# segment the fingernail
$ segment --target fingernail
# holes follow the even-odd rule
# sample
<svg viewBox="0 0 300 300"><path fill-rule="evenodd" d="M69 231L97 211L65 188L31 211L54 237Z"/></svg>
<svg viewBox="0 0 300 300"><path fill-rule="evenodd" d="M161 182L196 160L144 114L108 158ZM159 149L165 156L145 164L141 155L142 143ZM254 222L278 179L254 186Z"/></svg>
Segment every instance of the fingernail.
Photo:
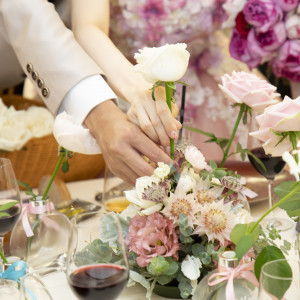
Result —
<svg viewBox="0 0 300 300"><path fill-rule="evenodd" d="M177 139L178 135L176 131L173 131L170 133L170 137L173 139Z"/></svg>
<svg viewBox="0 0 300 300"><path fill-rule="evenodd" d="M170 154L170 146L166 146L168 147L165 147L165 151L169 154Z"/></svg>
<svg viewBox="0 0 300 300"><path fill-rule="evenodd" d="M176 121L176 125L178 129L181 129L182 125L178 120L174 120Z"/></svg>

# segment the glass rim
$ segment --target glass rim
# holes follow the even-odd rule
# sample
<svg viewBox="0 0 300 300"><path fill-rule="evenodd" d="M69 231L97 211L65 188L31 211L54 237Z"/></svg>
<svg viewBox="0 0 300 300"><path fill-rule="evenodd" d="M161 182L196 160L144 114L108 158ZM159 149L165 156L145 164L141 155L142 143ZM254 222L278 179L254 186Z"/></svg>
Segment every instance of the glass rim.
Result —
<svg viewBox="0 0 300 300"><path fill-rule="evenodd" d="M261 278L263 275L273 279L284 280L293 280L293 277L283 277L275 276L270 274L263 270L267 267L267 266L271 264L276 262L285 261L291 266L290 262L295 262L299 263L300 261L300 260L294 259L278 259L267 262L263 265L261 269Z"/></svg>
<svg viewBox="0 0 300 300"><path fill-rule="evenodd" d="M98 215L103 216L107 214L111 215L113 215L108 212L102 211L101 209L97 211L86 212L82 212L72 217L70 221L72 222L70 223L77 225L82 221L83 221L91 216Z"/></svg>

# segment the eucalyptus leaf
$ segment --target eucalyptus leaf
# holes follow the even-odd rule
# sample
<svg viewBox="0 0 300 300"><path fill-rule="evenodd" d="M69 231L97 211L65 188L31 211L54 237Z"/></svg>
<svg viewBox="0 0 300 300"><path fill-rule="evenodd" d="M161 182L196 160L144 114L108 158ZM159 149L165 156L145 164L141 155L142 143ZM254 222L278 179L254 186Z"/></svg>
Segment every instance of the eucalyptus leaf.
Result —
<svg viewBox="0 0 300 300"><path fill-rule="evenodd" d="M9 209L19 203L17 202L19 201L10 201L12 202L8 202L0 206L0 211L4 211Z"/></svg>
<svg viewBox="0 0 300 300"><path fill-rule="evenodd" d="M143 276L136 272L132 270L131 271L130 269L129 274L130 279L134 281L139 283L148 290L149 288L150 290L150 284Z"/></svg>
<svg viewBox="0 0 300 300"><path fill-rule="evenodd" d="M174 277L173 276L165 275L160 275L156 277L157 282L161 285L165 285L171 282Z"/></svg>
<svg viewBox="0 0 300 300"><path fill-rule="evenodd" d="M192 294L193 288L191 284L191 280L183 276L179 276L178 278L177 276L179 282L178 286L180 290L180 294L183 299L187 298Z"/></svg>
<svg viewBox="0 0 300 300"><path fill-rule="evenodd" d="M206 253L206 249L205 249L204 245L200 244L201 243L197 243L192 245L192 250L193 256L200 258L200 256L202 253Z"/></svg>
<svg viewBox="0 0 300 300"><path fill-rule="evenodd" d="M147 271L152 275L158 275L165 274L165 273L169 268L169 264L167 260L164 257L160 256L156 256L158 257L153 257L147 267Z"/></svg>
<svg viewBox="0 0 300 300"><path fill-rule="evenodd" d="M99 229L100 233L100 237L103 242L106 242L117 241L119 237L119 233L118 230L117 225L113 216L108 214L105 214L100 220Z"/></svg>
<svg viewBox="0 0 300 300"><path fill-rule="evenodd" d="M179 269L179 265L175 260L174 262L171 258L167 258L167 260L169 263L169 267L166 271L165 274L170 276L175 274L178 270Z"/></svg>

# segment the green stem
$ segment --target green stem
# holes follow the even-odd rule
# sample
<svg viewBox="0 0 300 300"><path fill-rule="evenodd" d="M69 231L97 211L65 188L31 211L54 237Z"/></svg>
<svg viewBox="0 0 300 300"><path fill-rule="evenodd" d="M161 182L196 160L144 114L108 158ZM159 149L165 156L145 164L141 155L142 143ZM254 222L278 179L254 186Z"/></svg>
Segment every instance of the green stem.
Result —
<svg viewBox="0 0 300 300"><path fill-rule="evenodd" d="M281 199L274 205L265 213L259 218L250 231L250 233L252 233L258 224L272 211L277 207L279 206L290 197L295 194L299 189L300 191L300 185L298 182L298 186Z"/></svg>
<svg viewBox="0 0 300 300"><path fill-rule="evenodd" d="M49 182L46 189L45 189L44 193L42 197L42 200L45 200L47 197L47 195L52 184L57 173L62 162L64 158L64 152L62 152L56 165L55 169Z"/></svg>
<svg viewBox="0 0 300 300"><path fill-rule="evenodd" d="M228 153L235 135L236 132L241 119L243 114L246 109L246 104L242 103L244 104L241 104L240 109L235 125L231 134L231 136L229 140L226 148L224 152L222 161L220 165L220 167L221 169L224 165L228 157Z"/></svg>
<svg viewBox="0 0 300 300"><path fill-rule="evenodd" d="M172 114L172 104L171 106L172 100L172 90L169 86L167 82L165 82L166 99L168 106ZM174 158L174 140L170 138L170 156L173 160Z"/></svg>
<svg viewBox="0 0 300 300"><path fill-rule="evenodd" d="M298 150L297 147L297 141L296 136L294 132L290 132L289 137L293 147L293 150ZM299 157L297 151L294 155L296 163L298 164L299 162Z"/></svg>
<svg viewBox="0 0 300 300"><path fill-rule="evenodd" d="M0 249L0 255L4 263L8 263L8 262L2 251Z"/></svg>

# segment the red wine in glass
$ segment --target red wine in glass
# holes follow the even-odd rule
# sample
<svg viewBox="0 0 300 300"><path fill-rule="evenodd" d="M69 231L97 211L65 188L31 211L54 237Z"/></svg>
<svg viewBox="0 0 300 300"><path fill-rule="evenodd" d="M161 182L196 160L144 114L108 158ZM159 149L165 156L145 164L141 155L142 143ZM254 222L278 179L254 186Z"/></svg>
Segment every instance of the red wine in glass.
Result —
<svg viewBox="0 0 300 300"><path fill-rule="evenodd" d="M277 174L281 172L285 165L285 163L280 155L280 157L275 157L270 155L266 155L264 150L262 147L258 147L251 150L251 153L261 160L265 167L265 171L263 168L251 155L247 155L251 163L258 172L262 175L269 180L273 180Z"/></svg>
<svg viewBox="0 0 300 300"><path fill-rule="evenodd" d="M69 274L69 283L72 289L75 293L79 299L95 300L102 299L109 300L113 300L117 298L127 283L128 278L128 274L127 270L123 267L118 265L98 264L96 265L88 265L77 269Z"/></svg>
<svg viewBox="0 0 300 300"><path fill-rule="evenodd" d="M16 223L21 212L21 209L19 204L18 203L14 206L9 208L9 209L1 211L1 213L9 214L1 217L0 218L0 235L3 236L14 227L15 223ZM2 203L2 201L0 201L0 206Z"/></svg>

